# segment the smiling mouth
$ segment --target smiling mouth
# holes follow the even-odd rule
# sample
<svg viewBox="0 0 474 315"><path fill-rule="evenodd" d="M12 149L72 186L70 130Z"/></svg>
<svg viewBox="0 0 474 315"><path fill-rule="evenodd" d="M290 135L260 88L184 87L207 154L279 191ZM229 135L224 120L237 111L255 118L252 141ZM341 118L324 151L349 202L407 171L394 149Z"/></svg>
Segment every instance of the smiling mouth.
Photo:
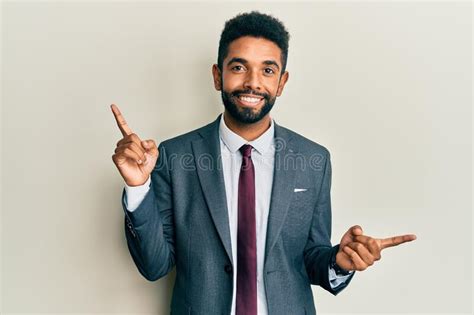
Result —
<svg viewBox="0 0 474 315"><path fill-rule="evenodd" d="M247 106L255 106L260 104L264 98L259 96L240 95L236 97L240 104Z"/></svg>

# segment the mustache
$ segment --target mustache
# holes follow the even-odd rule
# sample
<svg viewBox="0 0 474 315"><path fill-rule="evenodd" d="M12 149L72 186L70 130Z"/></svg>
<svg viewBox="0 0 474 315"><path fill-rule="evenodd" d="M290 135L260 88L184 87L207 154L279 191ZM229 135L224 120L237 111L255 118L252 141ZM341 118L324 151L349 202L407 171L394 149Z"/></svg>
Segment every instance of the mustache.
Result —
<svg viewBox="0 0 474 315"><path fill-rule="evenodd" d="M266 99L267 100L269 100L269 95L266 93L262 93L254 91L249 89L244 89L246 90L236 90L232 92L231 91L231 96L237 97L238 96L241 94L246 94L260 96Z"/></svg>

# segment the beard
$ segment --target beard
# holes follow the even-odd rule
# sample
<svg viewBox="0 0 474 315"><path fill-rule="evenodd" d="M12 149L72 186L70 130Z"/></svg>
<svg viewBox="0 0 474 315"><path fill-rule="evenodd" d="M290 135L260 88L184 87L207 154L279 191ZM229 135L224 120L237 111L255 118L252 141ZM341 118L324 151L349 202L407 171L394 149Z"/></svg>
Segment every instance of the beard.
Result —
<svg viewBox="0 0 474 315"><path fill-rule="evenodd" d="M251 124L259 121L269 113L273 106L276 100L276 96L272 98L269 94L256 92L248 89L244 90L236 90L229 93L225 91L221 87L221 97L225 108L228 112L232 118L241 123L246 124ZM251 107L241 107L236 103L238 98L239 94L244 94L255 95L263 97L264 103L260 110L255 111L255 108Z"/></svg>

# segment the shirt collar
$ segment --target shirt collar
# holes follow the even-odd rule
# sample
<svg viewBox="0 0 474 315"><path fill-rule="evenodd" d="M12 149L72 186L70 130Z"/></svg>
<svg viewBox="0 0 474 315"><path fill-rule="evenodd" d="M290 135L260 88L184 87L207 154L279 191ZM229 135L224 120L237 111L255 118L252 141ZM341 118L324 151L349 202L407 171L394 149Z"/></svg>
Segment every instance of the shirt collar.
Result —
<svg viewBox="0 0 474 315"><path fill-rule="evenodd" d="M256 151L262 155L268 151L274 140L274 122L271 118L271 124L269 128L261 135L258 138L251 141L248 141L232 131L226 124L224 120L224 114L221 115L219 130L220 137L229 150L233 153L237 152L242 145L246 144L250 144Z"/></svg>

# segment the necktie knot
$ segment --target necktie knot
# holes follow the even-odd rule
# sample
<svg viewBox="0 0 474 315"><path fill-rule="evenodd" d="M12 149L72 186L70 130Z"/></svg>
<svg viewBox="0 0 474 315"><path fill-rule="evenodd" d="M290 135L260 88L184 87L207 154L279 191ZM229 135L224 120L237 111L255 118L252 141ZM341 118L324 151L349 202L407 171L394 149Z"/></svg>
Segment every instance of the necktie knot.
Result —
<svg viewBox="0 0 474 315"><path fill-rule="evenodd" d="M248 144L245 144L239 149L242 154L243 157L247 157L247 158L251 156L251 151L253 147L252 146Z"/></svg>

